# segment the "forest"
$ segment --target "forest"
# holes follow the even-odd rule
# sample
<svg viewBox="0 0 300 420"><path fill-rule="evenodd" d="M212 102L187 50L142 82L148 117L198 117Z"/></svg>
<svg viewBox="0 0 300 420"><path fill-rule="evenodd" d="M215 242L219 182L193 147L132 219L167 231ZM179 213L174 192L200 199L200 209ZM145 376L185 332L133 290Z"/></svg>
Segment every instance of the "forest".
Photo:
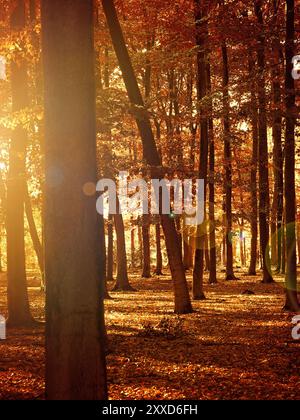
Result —
<svg viewBox="0 0 300 420"><path fill-rule="evenodd" d="M300 0L0 0L0 400L195 400L300 400L300 296L298 280L300 257Z"/></svg>

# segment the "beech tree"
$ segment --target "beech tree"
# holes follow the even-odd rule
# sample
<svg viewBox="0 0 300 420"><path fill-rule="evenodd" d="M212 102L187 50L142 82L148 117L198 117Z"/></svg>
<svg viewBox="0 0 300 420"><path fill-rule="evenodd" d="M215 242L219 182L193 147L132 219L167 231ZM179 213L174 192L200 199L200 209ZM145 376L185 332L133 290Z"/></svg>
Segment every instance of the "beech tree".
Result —
<svg viewBox="0 0 300 420"><path fill-rule="evenodd" d="M84 187L96 182L97 173L96 154L95 104L94 47L93 42L93 2L77 0L43 0L42 5L42 41L45 96L45 144L46 166L45 207L45 248L46 292L46 395L48 400L90 400L105 399L107 394L104 352L104 327L102 294L104 281L101 252L104 248L100 216L96 213L96 201L95 196L83 192L90 189Z"/></svg>
<svg viewBox="0 0 300 420"><path fill-rule="evenodd" d="M269 205L270 201L269 196L269 181L268 158L267 118L266 109L265 62L265 43L264 26L262 6L262 1L258 0L255 4L255 12L259 28L257 55L258 70L259 74L258 89L258 102L259 114L258 118L259 136L259 154L258 158L259 174L259 217L260 239L260 248L263 264L263 283L272 283L271 264L269 249Z"/></svg>
<svg viewBox="0 0 300 420"><path fill-rule="evenodd" d="M285 212L286 234L286 273L285 277L286 289L286 298L285 309L296 311L300 311L300 307L297 296L297 273L296 250L296 204L295 181L295 95L294 80L292 76L292 60L294 56L295 24L295 4L294 0L286 0L286 41L285 48L286 70L285 81L286 97L285 104L286 120L285 143Z"/></svg>

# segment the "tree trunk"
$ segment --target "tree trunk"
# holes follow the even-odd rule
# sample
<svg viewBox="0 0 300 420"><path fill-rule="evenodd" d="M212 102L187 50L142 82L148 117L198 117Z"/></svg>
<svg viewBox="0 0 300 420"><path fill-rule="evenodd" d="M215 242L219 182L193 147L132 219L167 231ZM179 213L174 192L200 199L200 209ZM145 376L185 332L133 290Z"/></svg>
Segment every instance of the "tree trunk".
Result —
<svg viewBox="0 0 300 420"><path fill-rule="evenodd" d="M224 133L224 150L225 172L224 189L225 187L225 201L226 223L226 280L232 280L236 279L233 270L233 257L232 234L232 167L231 144L230 119L229 112L230 108L229 101L229 73L227 47L224 41L222 48L223 70L223 109L224 115L223 119Z"/></svg>
<svg viewBox="0 0 300 420"><path fill-rule="evenodd" d="M200 122L200 148L199 171L199 178L204 180L204 202L206 202L206 193L208 164L208 146L209 142L208 135L208 120L206 116L203 116L203 110L200 109L200 101L206 96L207 92L206 56L205 47L207 32L207 22L203 24L203 20L206 16L206 12L203 5L199 0L195 0L195 14L196 36L196 44L198 48L197 57L197 94ZM202 300L206 298L203 290L204 264L205 234L206 234L205 223L205 219L204 222L201 226L197 226L197 235L194 267L193 276L193 298L196 300Z"/></svg>
<svg viewBox="0 0 300 420"><path fill-rule="evenodd" d="M155 225L156 241L156 264L155 275L159 276L163 275L162 270L162 260L161 241L161 237L160 224L159 222Z"/></svg>
<svg viewBox="0 0 300 420"><path fill-rule="evenodd" d="M260 238L260 245L263 263L263 283L271 283L274 281L271 273L271 263L269 249L269 205L270 201L269 196L269 181L268 158L268 148L267 125L266 102L265 79L265 40L262 9L262 1L260 0L255 3L255 11L260 28L260 34L258 37L258 45L257 56L259 77L258 84L258 90L259 116L258 120L259 132L259 216Z"/></svg>
<svg viewBox="0 0 300 420"><path fill-rule="evenodd" d="M114 279L113 273L114 257L114 242L113 221L113 216L109 214L108 223L108 236L107 257L107 268L106 277L107 281L113 281Z"/></svg>
<svg viewBox="0 0 300 420"><path fill-rule="evenodd" d="M45 284L44 279L44 254L42 244L39 237L36 226L33 214L32 206L30 196L29 196L27 183L26 183L24 189L25 187L25 198L24 196L25 204L25 210L29 228L30 233L33 245L37 258L42 278L42 283L41 281L42 289Z"/></svg>
<svg viewBox="0 0 300 420"><path fill-rule="evenodd" d="M9 170L7 182L7 216L6 220L7 236L7 274L8 286L7 290L8 296L8 320L7 325L14 327L23 327L33 325L33 319L30 313L26 279L24 229L25 168L27 133L23 127L20 125L14 129L11 139L9 161ZM11 81L12 103L13 112L21 111L28 106L28 89L27 66L25 60L21 57L14 57L11 67ZM18 0L11 15L11 27L13 31L17 31L24 30L26 21L25 12L25 4L24 0Z"/></svg>
<svg viewBox="0 0 300 420"><path fill-rule="evenodd" d="M274 170L274 200L273 207L275 211L271 213L274 215L275 233L272 237L273 248L273 254L275 250L276 252L273 263L277 266L275 271L280 272L281 257L282 249L281 247L282 243L281 237L282 225L283 203L283 152L281 136L282 134L281 94L280 71L280 56L281 50L280 39L278 35L276 35L277 31L274 31L275 36L274 41L274 62L272 63L273 95L274 106L273 119L273 125L272 129L274 149L273 148ZM274 15L275 23L279 32L276 2L274 0Z"/></svg>
<svg viewBox="0 0 300 420"><path fill-rule="evenodd" d="M116 284L113 290L116 291L134 291L129 282L128 276L127 265L127 256L126 249L125 232L124 223L122 214L119 214L118 209L119 203L117 209L117 214L114 215L115 226L117 241L117 275Z"/></svg>
<svg viewBox="0 0 300 420"><path fill-rule="evenodd" d="M151 274L150 253L150 232L149 215L143 215L142 218L142 228L143 250L143 268L142 277L145 278L151 278Z"/></svg>
<svg viewBox="0 0 300 420"><path fill-rule="evenodd" d="M46 320L46 399L51 400L90 400L107 399L106 374L104 354L104 313L103 304L104 274L103 260L104 238L101 219L96 210L96 197L82 193L86 182L97 182L95 107L94 49L93 40L93 2L76 0L43 0L42 5L42 42L45 92L45 150L46 154L45 219Z"/></svg>
<svg viewBox="0 0 300 420"><path fill-rule="evenodd" d="M123 76L130 102L135 106L140 107L144 110L144 104L131 62L113 1L109 0L102 0L102 3L115 50ZM175 313L190 313L192 310L184 268L179 249L179 241L174 222L168 215L161 215L161 223L165 236L168 255L174 285L175 303ZM153 134L149 117L144 111L142 116L136 115L136 120L143 146L143 155L146 162L154 169L160 167L161 162Z"/></svg>
<svg viewBox="0 0 300 420"><path fill-rule="evenodd" d="M136 252L135 247L135 228L132 224L130 232L131 251L131 269L134 269L135 267L135 256Z"/></svg>
<svg viewBox="0 0 300 420"><path fill-rule="evenodd" d="M259 139L258 130L258 117L257 106L256 87L255 83L251 82L250 89L251 87L251 115L252 137L252 155L251 170L250 181L251 203L250 226L251 224L251 249L250 262L248 274L254 276L256 275L257 257L258 229L258 211L257 198L258 200L257 191L257 178L258 156L258 143ZM254 77L255 66L255 62L252 56L249 54L249 75L251 81Z"/></svg>
<svg viewBox="0 0 300 420"><path fill-rule="evenodd" d="M142 268L143 264L143 257L142 240L142 228L140 224L138 224L138 237L139 249L138 253L139 257L139 268Z"/></svg>
<svg viewBox="0 0 300 420"><path fill-rule="evenodd" d="M215 151L214 128L213 117L211 116L209 119L209 257L210 261L209 282L211 284L217 283L217 272L216 249L216 237L215 214ZM208 94L211 95L211 76L210 65L208 62L207 69L207 80ZM210 113L212 114L212 101L210 98Z"/></svg>
<svg viewBox="0 0 300 420"><path fill-rule="evenodd" d="M294 0L286 0L287 9L286 28L286 45L285 49L286 57L286 70L285 81L286 97L285 95L286 117L285 148L285 170L284 174L285 178L284 189L285 200L286 250L286 273L285 277L286 297L285 309L292 311L300 311L300 307L297 296L297 273L296 250L296 202L295 179L295 117L296 113L295 100L295 91L294 80L292 76L292 59L294 55L295 27L295 4Z"/></svg>

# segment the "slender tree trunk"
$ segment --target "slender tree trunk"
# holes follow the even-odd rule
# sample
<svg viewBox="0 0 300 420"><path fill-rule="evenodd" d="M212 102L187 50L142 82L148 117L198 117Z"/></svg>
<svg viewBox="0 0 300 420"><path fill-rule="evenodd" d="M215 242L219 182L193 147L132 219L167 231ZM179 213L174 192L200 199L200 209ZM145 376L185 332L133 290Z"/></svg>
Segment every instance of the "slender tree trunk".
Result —
<svg viewBox="0 0 300 420"><path fill-rule="evenodd" d="M119 214L119 203L118 201L117 210L117 214L114 215L115 226L117 241L117 275L116 284L113 290L116 291L135 291L132 287L129 282L128 276L127 265L127 257L125 235L125 231L123 218L122 214Z"/></svg>
<svg viewBox="0 0 300 420"><path fill-rule="evenodd" d="M272 262L277 266L276 271L280 273L281 256L282 250L281 246L282 242L281 236L282 232L283 197L283 152L281 136L282 136L282 113L281 109L282 103L281 97L280 68L280 56L281 50L280 39L278 35L276 35L277 31L275 29L274 48L274 61L272 64L273 94L274 107L273 118L273 125L272 129L274 149L273 148L274 164L274 199L272 215L274 215L275 233L272 237L273 246L274 248L272 252L277 251ZM277 30L279 31L277 12L277 2L274 0L273 2L275 25L277 25Z"/></svg>
<svg viewBox="0 0 300 420"><path fill-rule="evenodd" d="M30 233L34 249L37 257L40 270L42 278L42 285L44 285L44 254L42 244L39 237L36 226L33 214L32 206L30 196L29 197L27 182L24 188L25 188L25 198L24 196L25 204L25 210L29 228Z"/></svg>
<svg viewBox="0 0 300 420"><path fill-rule="evenodd" d="M256 87L256 83L250 82L251 94L251 115L252 137L252 156L250 180L251 204L250 225L251 223L251 247L250 262L248 274L254 276L256 275L257 257L258 229L258 206L257 202L258 198L257 191L257 179L258 157L258 117L257 106ZM253 57L249 54L249 75L251 81L254 77L255 63Z"/></svg>
<svg viewBox="0 0 300 420"><path fill-rule="evenodd" d="M142 218L143 225L142 226L143 251L143 268L142 277L145 278L151 278L151 274L150 253L150 228L149 219L150 221L149 215L143 215Z"/></svg>
<svg viewBox="0 0 300 420"><path fill-rule="evenodd" d="M84 194L83 189L86 182L97 182L95 107L94 49L93 40L93 2L77 0L43 0L42 5L42 42L45 92L45 144L46 158L45 209L45 257L46 287L46 399L51 400L92 400L107 399L106 374L104 354L104 311L103 306L104 270L103 263L104 235L102 227L103 221L96 211L96 197Z"/></svg>
<svg viewBox="0 0 300 420"><path fill-rule="evenodd" d="M209 282L211 284L217 283L217 271L216 248L216 237L215 214L215 151L214 128L213 118L212 115L209 119L209 257L210 261ZM208 94L212 95L211 94L211 76L210 65L208 62L207 69L207 76ZM212 101L210 98L210 114L213 111L212 106Z"/></svg>
<svg viewBox="0 0 300 420"><path fill-rule="evenodd" d="M174 222L168 215L161 215L161 222L166 241L166 245L174 287L175 303L175 313L188 313L192 312L192 308L187 285L183 263L180 254L178 237ZM113 1L109 0L102 0L102 3L106 17L112 40L121 69L129 98L133 105L144 108L144 104L131 62ZM161 162L153 134L149 117L145 111L142 117L136 116L137 125L142 139L144 160L152 167L154 172L161 166Z"/></svg>
<svg viewBox="0 0 300 420"><path fill-rule="evenodd" d="M200 0L195 0L196 43L198 48L197 57L197 96L199 104L200 130L200 148L199 171L199 178L204 180L204 202L206 202L206 193L208 166L208 149L209 145L208 132L208 120L206 116L203 116L203 112L200 108L200 101L207 95L207 81L205 45L207 33L207 29L206 22L203 26L203 19L206 15L204 8L204 6ZM204 256L206 229L205 228L205 221L201 226L197 226L197 244L195 254L195 258L193 276L193 298L196 300L202 300L206 298L203 289L204 265Z"/></svg>
<svg viewBox="0 0 300 420"><path fill-rule="evenodd" d="M113 216L109 214L108 223L108 236L107 257L107 274L106 272L107 281L113 281L114 279L113 271L114 253L114 242L113 221Z"/></svg>
<svg viewBox="0 0 300 420"><path fill-rule="evenodd" d="M190 249L188 241L188 237L185 237L183 245L184 250L183 248L184 258L183 256L184 266L185 270L189 270L191 268L189 264L190 264Z"/></svg>
<svg viewBox="0 0 300 420"><path fill-rule="evenodd" d="M142 240L142 228L140 224L138 226L138 236L139 250L138 255L139 253L139 268L142 268L143 264L143 257Z"/></svg>
<svg viewBox="0 0 300 420"><path fill-rule="evenodd" d="M297 243L298 259L298 264L300 264L300 225L298 221L297 224Z"/></svg>
<svg viewBox="0 0 300 420"><path fill-rule="evenodd" d="M229 112L229 75L228 56L226 43L224 42L222 47L223 69L223 101L224 115L223 119L224 131L224 150L225 172L224 189L225 187L225 201L226 223L226 280L232 280L236 279L233 270L233 257L232 234L232 167L231 144L230 119Z"/></svg>
<svg viewBox="0 0 300 420"><path fill-rule="evenodd" d="M181 259L183 260L183 239L181 231L181 221L180 217L176 217L175 222L177 232L179 240L180 248Z"/></svg>
<svg viewBox="0 0 300 420"><path fill-rule="evenodd" d="M2 178L2 174L0 169L0 196L1 210L0 214L1 218L0 223L0 227L1 233L0 231L1 240L0 249L2 252L2 245L4 236L5 238L6 232L6 213L7 208L6 191L6 187L4 182ZM3 272L4 268L3 259L3 255L1 251L1 255L0 272Z"/></svg>
<svg viewBox="0 0 300 420"><path fill-rule="evenodd" d="M297 273L296 250L296 202L295 179L295 117L296 113L295 104L295 91L294 80L292 76L292 59L294 55L295 29L295 4L294 0L286 0L287 11L286 26L286 45L285 49L286 59L286 69L285 84L286 94L285 98L286 112L285 152L285 187L284 192L285 198L286 252L286 273L285 277L286 293L286 298L285 309L292 311L300 311L300 307L297 296Z"/></svg>
<svg viewBox="0 0 300 420"><path fill-rule="evenodd" d="M282 231L281 236L282 244L281 249L282 247L281 260L281 268L280 273L282 274L286 274L286 237L285 214L285 210L284 210L282 222Z"/></svg>
<svg viewBox="0 0 300 420"><path fill-rule="evenodd" d="M258 45L257 56L259 76L258 85L258 90L259 116L258 120L259 132L259 216L260 238L260 245L263 263L263 283L272 283L273 281L271 270L271 263L269 249L269 205L270 201L269 196L269 181L268 158L268 148L267 125L266 102L265 79L265 39L263 23L262 5L262 1L260 0L255 3L255 11L260 28L260 34L258 38Z"/></svg>
<svg viewBox="0 0 300 420"><path fill-rule="evenodd" d="M20 125L14 129L11 139L9 161L9 170L7 182L7 217L6 221L7 235L7 270L8 286L7 290L8 296L8 320L7 325L14 327L23 327L33 325L33 319L30 313L26 279L25 255L24 232L24 212L25 180L25 165L27 134L23 127ZM28 89L27 68L25 60L21 57L14 57L11 67L11 82L12 102L13 112L20 111L28 106ZM26 21L25 4L24 0L17 0L11 16L11 27L13 31L17 31L24 30Z"/></svg>
<svg viewBox="0 0 300 420"><path fill-rule="evenodd" d="M130 232L131 244L131 268L134 269L135 267L135 256L136 252L135 247L135 229L132 225Z"/></svg>
<svg viewBox="0 0 300 420"><path fill-rule="evenodd" d="M155 225L156 247L156 266L155 273L157 276L161 276L163 274L162 271L162 259L161 240L161 235L160 224L159 222Z"/></svg>

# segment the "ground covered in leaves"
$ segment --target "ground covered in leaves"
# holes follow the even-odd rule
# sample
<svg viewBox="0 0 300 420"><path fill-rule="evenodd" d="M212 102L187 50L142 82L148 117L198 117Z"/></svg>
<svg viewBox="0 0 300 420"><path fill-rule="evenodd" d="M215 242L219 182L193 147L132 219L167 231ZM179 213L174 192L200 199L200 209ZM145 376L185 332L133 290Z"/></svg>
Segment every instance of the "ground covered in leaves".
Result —
<svg viewBox="0 0 300 420"><path fill-rule="evenodd" d="M137 274L131 273L131 283L138 290L134 293L111 293L112 299L106 301L106 318L109 341L109 353L107 357L110 399L293 399L300 399L300 341L294 341L291 336L292 315L281 311L284 299L282 287L279 282L271 285L262 285L258 278L241 276L241 280L230 282L219 281L217 285L205 287L207 300L193 303L195 313L178 317L173 314L173 307L171 282L168 276L144 280ZM34 330L10 330L6 341L0 341L0 399L44 399L44 332L41 328ZM44 294L39 291L37 279L31 278L29 291L32 311L36 318L42 320L44 316ZM0 280L0 313L6 316L6 280L3 274ZM250 290L256 294L241 294Z"/></svg>

